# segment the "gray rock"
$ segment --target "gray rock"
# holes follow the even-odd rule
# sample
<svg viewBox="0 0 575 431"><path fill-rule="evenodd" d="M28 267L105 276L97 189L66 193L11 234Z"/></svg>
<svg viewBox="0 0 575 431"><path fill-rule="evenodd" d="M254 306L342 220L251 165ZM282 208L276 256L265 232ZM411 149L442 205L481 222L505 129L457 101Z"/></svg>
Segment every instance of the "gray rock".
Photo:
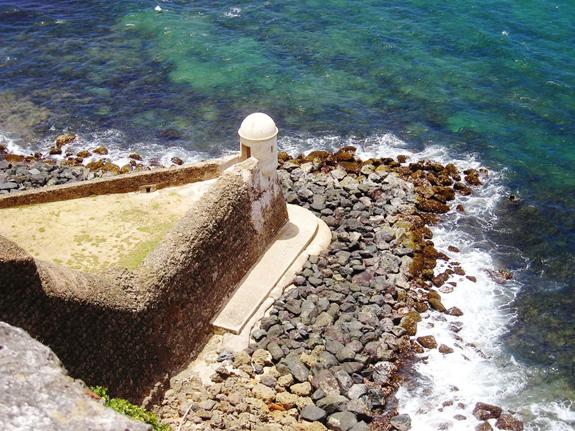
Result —
<svg viewBox="0 0 575 431"><path fill-rule="evenodd" d="M341 395L337 395L333 394L334 395L328 395L321 399L316 402L316 405L324 410L329 414L338 411L342 411L345 409L346 405L349 400L345 397Z"/></svg>
<svg viewBox="0 0 575 431"><path fill-rule="evenodd" d="M0 387L11 389L0 391L0 422L6 430L63 431L91 430L98 431L115 431L119 430L140 431L148 431L152 429L150 425L135 421L108 408L89 396L85 384L68 376L66 371L54 353L47 347L32 338L23 330L4 323L0 322L0 376Z"/></svg>
<svg viewBox="0 0 575 431"><path fill-rule="evenodd" d="M352 431L368 431L369 429L369 428L368 424L362 421L360 421L349 430Z"/></svg>
<svg viewBox="0 0 575 431"><path fill-rule="evenodd" d="M390 422L391 424L396 430L401 431L407 431L411 429L411 420L410 416L406 414L402 414L391 418Z"/></svg>
<svg viewBox="0 0 575 431"><path fill-rule="evenodd" d="M335 366L339 363L338 362L335 356L329 352L328 351L324 351L319 354L319 360L322 365L327 368L334 366Z"/></svg>
<svg viewBox="0 0 575 431"><path fill-rule="evenodd" d="M323 369L318 371L313 380L314 382L314 386L319 388L326 394L331 394L340 395L340 386L338 381L331 370L327 369Z"/></svg>
<svg viewBox="0 0 575 431"><path fill-rule="evenodd" d="M332 315L326 312L322 312L317 318L313 326L315 328L319 328L328 326L332 324L333 323L333 319Z"/></svg>
<svg viewBox="0 0 575 431"><path fill-rule="evenodd" d="M355 353L352 348L348 346L344 346L343 348L339 350L336 354L336 358L341 362L348 361L352 361L355 357Z"/></svg>
<svg viewBox="0 0 575 431"><path fill-rule="evenodd" d="M267 332L265 330L261 329L258 329L252 332L252 338L257 341L259 341L266 336Z"/></svg>
<svg viewBox="0 0 575 431"><path fill-rule="evenodd" d="M328 428L335 431L348 431L357 424L357 420L355 415L350 412L341 412L332 414L328 417L327 424Z"/></svg>
<svg viewBox="0 0 575 431"><path fill-rule="evenodd" d="M313 196L313 200L311 205L310 205L313 210L319 211L323 210L325 207L325 203L326 199L324 195L317 195L317 194Z"/></svg>
<svg viewBox="0 0 575 431"><path fill-rule="evenodd" d="M318 314L318 310L316 306L313 301L307 299L302 302L300 314L301 321L305 324L309 324L316 318Z"/></svg>
<svg viewBox="0 0 575 431"><path fill-rule="evenodd" d="M344 370L343 369L339 369L334 372L335 377L337 380L341 389L342 393L347 394L347 392L353 384L353 381L349 374Z"/></svg>
<svg viewBox="0 0 575 431"><path fill-rule="evenodd" d="M367 394L368 390L367 386L364 384L353 384L349 389L347 393L348 397L353 400L353 399L357 399L366 394Z"/></svg>
<svg viewBox="0 0 575 431"><path fill-rule="evenodd" d="M293 299L289 299L284 307L291 313L295 315L299 315L301 311L301 301Z"/></svg>
<svg viewBox="0 0 575 431"><path fill-rule="evenodd" d="M302 409L301 414L301 418L312 422L315 421L319 421L325 418L327 414L324 410L314 405L308 405Z"/></svg>
<svg viewBox="0 0 575 431"><path fill-rule="evenodd" d="M323 280L321 278L313 276L310 276L308 279L309 283L313 286L317 286L316 287L322 284L323 282Z"/></svg>
<svg viewBox="0 0 575 431"><path fill-rule="evenodd" d="M285 356L284 352L283 351L279 345L275 342L271 342L267 345L267 349L272 356L272 360L273 359L275 363Z"/></svg>
<svg viewBox="0 0 575 431"><path fill-rule="evenodd" d="M304 382L308 380L309 373L309 369L302 363L297 354L291 352L285 359L285 363L289 370L296 380L300 382Z"/></svg>
<svg viewBox="0 0 575 431"><path fill-rule="evenodd" d="M384 343L379 341L373 341L366 344L364 352L373 362L376 362L384 360L389 360L393 356L393 352L386 347L388 346Z"/></svg>
<svg viewBox="0 0 575 431"><path fill-rule="evenodd" d="M342 349L343 349L344 345L341 343L337 341L332 339L328 339L325 343L325 347L328 352L335 355Z"/></svg>
<svg viewBox="0 0 575 431"><path fill-rule="evenodd" d="M18 187L17 183L13 182L7 182L0 184L0 190L10 190L17 189Z"/></svg>
<svg viewBox="0 0 575 431"><path fill-rule="evenodd" d="M294 278L293 282L296 286L300 286L305 285L306 280L304 276L299 275L295 277Z"/></svg>
<svg viewBox="0 0 575 431"><path fill-rule="evenodd" d="M390 362L383 361L375 364L374 369L372 376L373 381L378 384L385 384L389 383L389 380L393 375L396 370L396 366Z"/></svg>
<svg viewBox="0 0 575 431"><path fill-rule="evenodd" d="M260 379L260 382L265 385L271 388L275 388L275 387L277 384L277 379L274 377L270 375L266 374L267 375L263 375Z"/></svg>
<svg viewBox="0 0 575 431"><path fill-rule="evenodd" d="M346 409L360 417L371 417L371 407L365 397L362 398L351 400L347 403Z"/></svg>
<svg viewBox="0 0 575 431"><path fill-rule="evenodd" d="M216 404L216 402L212 400L207 400L200 402L198 405L200 409L209 411L213 409L213 408Z"/></svg>
<svg viewBox="0 0 575 431"><path fill-rule="evenodd" d="M344 362L342 365L343 369L349 374L360 372L365 366L366 361L360 362L362 361L354 361L350 362ZM356 355L356 359L362 359L365 358L361 355Z"/></svg>

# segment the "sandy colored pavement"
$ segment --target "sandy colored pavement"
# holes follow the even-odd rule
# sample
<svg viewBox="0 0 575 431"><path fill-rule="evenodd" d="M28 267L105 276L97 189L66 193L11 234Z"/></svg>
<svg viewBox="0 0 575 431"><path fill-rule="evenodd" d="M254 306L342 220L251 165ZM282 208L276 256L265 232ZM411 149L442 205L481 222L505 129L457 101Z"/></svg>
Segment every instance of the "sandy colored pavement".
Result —
<svg viewBox="0 0 575 431"><path fill-rule="evenodd" d="M210 180L160 190L150 193L132 193L97 196L79 199L14 208L0 209L0 234L15 242L37 258L78 269L93 272L112 266L121 266L130 269L137 267L177 221L185 214L215 180Z"/></svg>

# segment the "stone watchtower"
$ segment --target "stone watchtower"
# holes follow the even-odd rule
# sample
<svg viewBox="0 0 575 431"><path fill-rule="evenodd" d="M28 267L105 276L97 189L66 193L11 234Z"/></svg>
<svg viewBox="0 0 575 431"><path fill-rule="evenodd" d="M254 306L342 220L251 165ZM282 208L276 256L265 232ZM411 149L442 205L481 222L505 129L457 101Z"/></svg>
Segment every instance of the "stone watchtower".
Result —
<svg viewBox="0 0 575 431"><path fill-rule="evenodd" d="M278 129L272 118L266 114L262 113L253 113L244 119L238 132L240 138L241 156L241 160L245 160L251 157L255 157L259 162L262 175L272 180L277 177L277 162L278 158L277 147L277 141Z"/></svg>

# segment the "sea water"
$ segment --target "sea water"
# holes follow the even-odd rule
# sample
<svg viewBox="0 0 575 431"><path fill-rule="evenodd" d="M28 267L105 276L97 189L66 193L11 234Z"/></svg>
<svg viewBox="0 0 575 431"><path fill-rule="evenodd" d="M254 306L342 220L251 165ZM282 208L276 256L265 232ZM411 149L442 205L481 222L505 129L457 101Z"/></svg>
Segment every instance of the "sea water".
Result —
<svg viewBox="0 0 575 431"><path fill-rule="evenodd" d="M224 154L237 148L236 131L243 116L255 111L266 111L278 122L281 132L280 146L293 152L355 144L365 156L399 154L490 169L489 179L473 196L461 198L466 213L450 212L434 230L434 243L444 253L450 244L459 248L461 253L449 253L477 283L460 276L453 292L442 296L447 306L456 305L465 313L459 318L426 315L419 330L456 349L453 354L425 353L415 365L399 393L400 409L411 414L415 429L472 429L476 423L470 413L476 401L498 403L519 413L531 430L566 430L575 428L575 341L575 273L575 176L572 171L575 160L575 6L571 1L471 0L436 2L425 0L378 1L320 0L249 1L127 0L120 2L65 0L0 0L0 143L23 153L47 148L56 135L66 130L78 133L77 149L107 145L114 160L124 161L132 151L167 164L173 155L191 161ZM514 279L502 285L494 282L489 270L511 270ZM458 335L449 329L453 319L464 323Z"/></svg>

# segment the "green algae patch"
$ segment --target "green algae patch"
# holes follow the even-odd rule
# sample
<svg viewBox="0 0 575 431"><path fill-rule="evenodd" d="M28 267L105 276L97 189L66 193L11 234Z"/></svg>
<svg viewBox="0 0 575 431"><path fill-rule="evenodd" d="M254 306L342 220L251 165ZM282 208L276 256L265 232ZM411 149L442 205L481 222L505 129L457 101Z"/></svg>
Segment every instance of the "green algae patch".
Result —
<svg viewBox="0 0 575 431"><path fill-rule="evenodd" d="M112 398L108 393L108 389L100 386L96 386L90 388L95 394L102 398L104 405L122 414L134 419L151 425L154 431L171 431L171 427L160 422L156 414L133 404L124 399L118 398Z"/></svg>
<svg viewBox="0 0 575 431"><path fill-rule="evenodd" d="M0 227L0 234L15 242L37 258L88 272L96 272L107 268L120 266L132 270L138 267L150 252L158 245L173 226L194 204L213 181L207 181L157 191L152 193L132 193L100 196L0 210L0 217L4 220L19 220L14 224L3 223Z"/></svg>

